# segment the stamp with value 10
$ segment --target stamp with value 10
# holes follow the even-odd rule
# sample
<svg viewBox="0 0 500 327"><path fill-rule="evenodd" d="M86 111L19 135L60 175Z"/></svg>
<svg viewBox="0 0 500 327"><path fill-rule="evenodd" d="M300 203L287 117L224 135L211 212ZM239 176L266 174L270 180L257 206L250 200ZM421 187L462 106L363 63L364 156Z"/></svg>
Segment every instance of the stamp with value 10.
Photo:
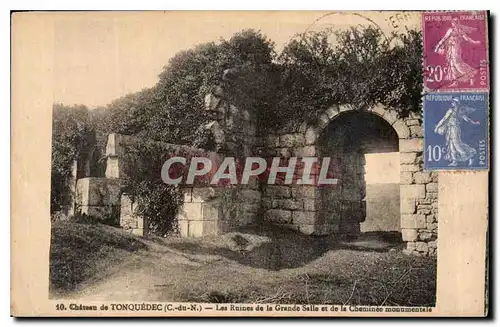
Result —
<svg viewBox="0 0 500 327"><path fill-rule="evenodd" d="M455 170L488 169L489 164L488 137L488 93L433 93L425 96L424 103L424 129L425 133L424 170Z"/></svg>

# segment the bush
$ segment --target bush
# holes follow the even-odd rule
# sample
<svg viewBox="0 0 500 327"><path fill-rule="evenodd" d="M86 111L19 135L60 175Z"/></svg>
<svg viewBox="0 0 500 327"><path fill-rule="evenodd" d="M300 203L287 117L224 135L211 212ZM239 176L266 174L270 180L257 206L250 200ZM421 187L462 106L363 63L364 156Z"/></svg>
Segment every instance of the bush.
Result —
<svg viewBox="0 0 500 327"><path fill-rule="evenodd" d="M261 113L268 116L262 120L269 127L274 128L288 124L295 126L317 118L319 114L332 105L347 105L362 110L379 103L394 108L405 116L411 111L420 112L422 86L421 63L421 32L409 31L403 34L393 34L388 38L378 29L372 27L358 28L335 32L328 30L303 34L286 45L279 58L280 84L276 96L279 100L274 111ZM336 45L332 45L331 38L336 40Z"/></svg>
<svg viewBox="0 0 500 327"><path fill-rule="evenodd" d="M124 165L124 172L129 177L125 180L124 193L128 194L137 205L135 214L141 216L148 225L150 234L163 236L175 229L175 219L179 207L182 203L182 199L176 187L164 183L161 178L161 169L170 152L169 151L166 144L149 140L140 140L135 144L127 146L125 157L123 159Z"/></svg>

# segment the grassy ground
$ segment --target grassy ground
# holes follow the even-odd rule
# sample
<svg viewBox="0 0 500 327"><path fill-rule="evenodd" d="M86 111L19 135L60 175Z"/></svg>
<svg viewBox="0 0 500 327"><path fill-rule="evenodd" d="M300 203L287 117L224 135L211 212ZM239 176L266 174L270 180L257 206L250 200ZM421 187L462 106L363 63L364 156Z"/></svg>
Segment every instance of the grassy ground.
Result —
<svg viewBox="0 0 500 327"><path fill-rule="evenodd" d="M115 228L100 224L90 224L61 221L52 224L50 267L50 290L55 293L73 291L83 282L91 282L94 277L103 277L104 273L125 260L129 254L142 249L146 249L146 245L138 239Z"/></svg>
<svg viewBox="0 0 500 327"><path fill-rule="evenodd" d="M412 257L404 254L392 245L379 242L373 247L369 241L360 242L364 245L340 244L328 238L314 238L268 226L261 228L248 229L211 238L195 239L170 238L166 239L145 239L132 236L112 227L70 223L56 224L53 229L51 264L51 290L54 296L73 298L139 301L177 301L263 303L313 303L430 306L435 304L435 287L436 261L432 258Z"/></svg>

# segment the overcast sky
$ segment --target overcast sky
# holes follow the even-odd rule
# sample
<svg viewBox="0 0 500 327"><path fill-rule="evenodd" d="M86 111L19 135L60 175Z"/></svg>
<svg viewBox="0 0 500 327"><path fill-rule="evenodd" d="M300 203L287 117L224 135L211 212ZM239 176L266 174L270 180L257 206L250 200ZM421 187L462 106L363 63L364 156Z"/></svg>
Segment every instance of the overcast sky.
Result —
<svg viewBox="0 0 500 327"><path fill-rule="evenodd" d="M377 24L386 34L395 29L401 31L406 27L416 29L421 25L417 13L396 15L392 12L359 12L361 16L347 12L342 13L312 12L147 12L140 13L128 12L116 13L103 13L74 13L52 14L47 17L53 27L54 53L54 101L66 104L84 104L91 107L105 105L114 99L131 92L135 92L155 84L162 69L177 52L188 49L197 44L226 38L243 29L250 28L260 30L275 42L278 52L297 33L310 29L319 30L327 27L344 28L351 26Z"/></svg>

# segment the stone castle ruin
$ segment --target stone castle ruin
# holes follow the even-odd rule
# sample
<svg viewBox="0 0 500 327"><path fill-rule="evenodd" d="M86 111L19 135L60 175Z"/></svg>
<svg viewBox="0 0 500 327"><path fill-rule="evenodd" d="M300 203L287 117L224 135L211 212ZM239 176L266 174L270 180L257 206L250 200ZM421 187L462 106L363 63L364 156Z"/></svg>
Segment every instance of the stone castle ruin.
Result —
<svg viewBox="0 0 500 327"><path fill-rule="evenodd" d="M233 191L228 199L227 189L205 186L179 186L184 196L184 204L177 217L180 234L185 237L197 237L220 234L242 226L266 222L310 235L334 235L357 237L366 227L376 231L377 226L393 226L386 228L400 232L408 253L427 255L435 255L437 246L438 173L423 172L423 153L424 149L422 119L413 113L403 118L395 110L377 106L362 111L345 106L334 106L324 111L313 124L303 124L293 133L276 130L271 134L259 135L255 119L249 111L235 107L224 98L219 87L205 97L205 110L215 112L216 119L201 127L209 133L216 144L214 152L204 151L219 158L230 156L248 157L252 156L285 158L311 156L332 157L338 167L341 183L335 187L324 188L316 186L296 185L267 185L256 180ZM75 209L93 217L105 217L113 214L118 215L121 227L139 235L147 234L147 223L134 214L134 204L131 198L120 191L120 182L126 177L123 172L123 155L127 144L133 142L133 137L111 133L107 139L105 177L90 177L84 170L75 175ZM366 155L388 153L395 154L395 166L385 167L397 175L391 191L392 197L383 204L375 198L370 200L371 185L366 182ZM391 216L391 223L377 222L375 216L383 218ZM191 148L172 144L172 152L181 147ZM378 205L377 213L369 214ZM374 196L379 196L380 191L373 191Z"/></svg>

